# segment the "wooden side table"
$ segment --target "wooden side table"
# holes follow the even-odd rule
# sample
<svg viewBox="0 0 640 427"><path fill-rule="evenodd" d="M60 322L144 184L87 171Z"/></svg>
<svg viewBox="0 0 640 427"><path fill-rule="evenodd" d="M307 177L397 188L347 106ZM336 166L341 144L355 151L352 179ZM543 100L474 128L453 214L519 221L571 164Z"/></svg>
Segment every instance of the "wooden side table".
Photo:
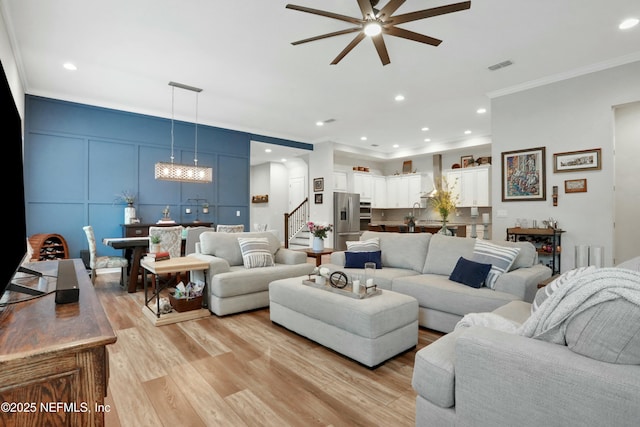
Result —
<svg viewBox="0 0 640 427"><path fill-rule="evenodd" d="M182 312L174 312L163 314L160 313L160 293L164 287L160 285L159 275L196 270L207 270L209 267L209 262L200 260L194 257L178 257L162 261L151 261L143 259L140 263L144 273L143 277L145 300L145 304L142 308L144 315L156 326L160 326L174 323L182 321L207 317L211 314L207 308L207 292L206 273L204 274L205 282L203 293L203 308ZM146 272L156 275L156 289L148 297L148 280ZM155 299L156 304L148 304Z"/></svg>
<svg viewBox="0 0 640 427"><path fill-rule="evenodd" d="M322 255L328 255L334 252L333 248L325 248L324 250L320 251L315 251L311 248L304 248L306 249L301 249L298 251L304 252L308 255L306 256L310 258L315 258L317 267L321 265L321 261Z"/></svg>
<svg viewBox="0 0 640 427"><path fill-rule="evenodd" d="M555 274L539 283L538 282L537 288L539 289L546 286L547 285L556 279L561 275L559 274Z"/></svg>

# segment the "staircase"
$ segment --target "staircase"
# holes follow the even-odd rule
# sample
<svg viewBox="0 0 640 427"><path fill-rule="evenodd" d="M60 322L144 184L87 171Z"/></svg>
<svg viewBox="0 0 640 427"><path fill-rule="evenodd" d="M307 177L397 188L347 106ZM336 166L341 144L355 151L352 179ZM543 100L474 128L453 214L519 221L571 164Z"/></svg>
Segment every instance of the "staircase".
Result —
<svg viewBox="0 0 640 427"><path fill-rule="evenodd" d="M284 213L284 230L285 234L284 238L285 248L296 249L302 249L310 247L310 234L306 226L309 216L309 201L307 197L303 202L290 213Z"/></svg>

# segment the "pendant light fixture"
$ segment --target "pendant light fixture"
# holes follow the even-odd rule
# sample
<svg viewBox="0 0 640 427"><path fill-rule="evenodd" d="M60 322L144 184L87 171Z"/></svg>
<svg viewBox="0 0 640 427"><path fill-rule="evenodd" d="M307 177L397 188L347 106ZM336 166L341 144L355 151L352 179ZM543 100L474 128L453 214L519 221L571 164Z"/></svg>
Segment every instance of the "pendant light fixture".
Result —
<svg viewBox="0 0 640 427"><path fill-rule="evenodd" d="M174 82L168 82L172 89L171 138L171 151L170 162L159 162L155 164L155 179L161 180L196 183L212 183L213 168L198 166L197 152L198 126L198 96L202 89ZM196 93L195 139L194 158L194 165L189 165L174 163L174 122L175 88L185 89Z"/></svg>

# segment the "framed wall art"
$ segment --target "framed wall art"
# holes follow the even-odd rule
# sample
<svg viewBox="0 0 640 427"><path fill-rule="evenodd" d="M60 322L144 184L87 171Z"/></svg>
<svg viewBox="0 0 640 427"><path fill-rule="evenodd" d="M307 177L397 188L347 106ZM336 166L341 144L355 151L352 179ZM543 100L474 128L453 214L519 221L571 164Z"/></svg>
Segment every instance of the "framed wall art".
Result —
<svg viewBox="0 0 640 427"><path fill-rule="evenodd" d="M461 161L460 163L463 169L464 168L471 166L474 166L475 161L473 155L469 155L467 156L461 156Z"/></svg>
<svg viewBox="0 0 640 427"><path fill-rule="evenodd" d="M313 188L314 192L319 192L324 191L324 178L314 178L313 181Z"/></svg>
<svg viewBox="0 0 640 427"><path fill-rule="evenodd" d="M314 198L315 204L322 204L323 202L323 194L321 193L317 193L319 194L315 194L315 200Z"/></svg>
<svg viewBox="0 0 640 427"><path fill-rule="evenodd" d="M561 172L566 172L590 170L601 170L601 148L596 149L559 153L554 153L554 173Z"/></svg>
<svg viewBox="0 0 640 427"><path fill-rule="evenodd" d="M570 193L587 192L587 179L575 179L573 180L565 180L564 183L565 189L565 193Z"/></svg>
<svg viewBox="0 0 640 427"><path fill-rule="evenodd" d="M545 147L539 147L528 149L511 151L502 153L502 201L542 201L546 200L545 152Z"/></svg>
<svg viewBox="0 0 640 427"><path fill-rule="evenodd" d="M412 161L410 160L408 160L403 162L403 166L402 173L404 174L408 174L412 172Z"/></svg>

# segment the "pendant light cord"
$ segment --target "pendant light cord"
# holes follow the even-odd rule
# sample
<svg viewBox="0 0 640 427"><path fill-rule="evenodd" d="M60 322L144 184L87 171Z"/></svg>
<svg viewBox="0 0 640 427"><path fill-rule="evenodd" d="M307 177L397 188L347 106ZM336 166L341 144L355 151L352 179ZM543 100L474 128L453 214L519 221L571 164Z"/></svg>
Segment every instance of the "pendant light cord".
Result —
<svg viewBox="0 0 640 427"><path fill-rule="evenodd" d="M174 159L174 115L175 93L175 86L172 86L172 100L171 121L171 157L170 155L171 162L173 165Z"/></svg>
<svg viewBox="0 0 640 427"><path fill-rule="evenodd" d="M195 140L194 159L194 163L196 167L198 162L197 156L198 136L198 104L199 94L200 93L196 92L196 102L195 123Z"/></svg>

